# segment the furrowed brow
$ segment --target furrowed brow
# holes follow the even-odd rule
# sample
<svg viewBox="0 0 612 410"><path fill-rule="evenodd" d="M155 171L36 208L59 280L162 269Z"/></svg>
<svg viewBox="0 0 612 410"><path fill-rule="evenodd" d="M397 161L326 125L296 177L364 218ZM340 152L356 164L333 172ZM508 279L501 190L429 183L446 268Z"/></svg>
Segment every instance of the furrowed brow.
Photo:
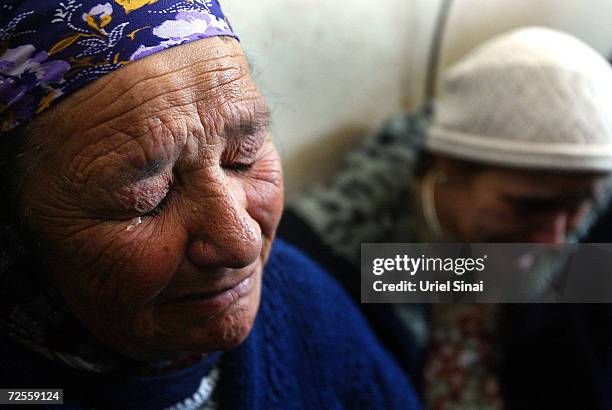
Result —
<svg viewBox="0 0 612 410"><path fill-rule="evenodd" d="M267 108L262 108L260 107L253 110L251 114L247 117L243 116L234 122L229 122L225 124L225 132L228 137L233 138L241 138L247 136L253 136L262 134L270 127L270 114Z"/></svg>

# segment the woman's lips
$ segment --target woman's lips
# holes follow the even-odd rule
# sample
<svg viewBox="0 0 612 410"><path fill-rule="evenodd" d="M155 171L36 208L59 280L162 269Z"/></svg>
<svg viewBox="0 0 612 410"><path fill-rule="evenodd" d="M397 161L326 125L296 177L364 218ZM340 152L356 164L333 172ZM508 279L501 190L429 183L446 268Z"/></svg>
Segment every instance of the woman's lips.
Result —
<svg viewBox="0 0 612 410"><path fill-rule="evenodd" d="M167 298L160 302L158 306L195 309L201 314L208 316L212 316L225 310L233 305L252 291L258 269L254 268L246 277L234 284L219 291L198 293L199 292L190 293L175 297Z"/></svg>

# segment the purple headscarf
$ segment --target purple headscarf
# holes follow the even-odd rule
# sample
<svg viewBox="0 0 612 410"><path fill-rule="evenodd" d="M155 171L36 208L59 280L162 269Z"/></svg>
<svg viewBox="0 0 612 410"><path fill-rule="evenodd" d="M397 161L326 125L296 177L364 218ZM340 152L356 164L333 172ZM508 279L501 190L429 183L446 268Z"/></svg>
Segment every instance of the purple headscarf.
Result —
<svg viewBox="0 0 612 410"><path fill-rule="evenodd" d="M228 36L237 37L224 15L217 0L133 0L5 0L0 2L0 136L26 122L46 109L60 98L76 91L105 74L117 69L124 65L173 46L213 36Z"/></svg>

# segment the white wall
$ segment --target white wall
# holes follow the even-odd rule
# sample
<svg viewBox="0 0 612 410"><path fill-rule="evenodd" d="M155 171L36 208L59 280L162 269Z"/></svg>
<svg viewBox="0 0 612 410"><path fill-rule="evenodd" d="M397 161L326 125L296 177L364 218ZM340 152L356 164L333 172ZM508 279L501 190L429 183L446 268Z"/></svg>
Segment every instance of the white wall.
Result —
<svg viewBox="0 0 612 410"><path fill-rule="evenodd" d="M273 130L283 157L288 194L306 186L330 172L344 150L369 128L383 120L391 112L399 110L403 94L401 84L406 83L407 63L404 53L410 43L405 33L409 2L402 0L380 0L376 2L360 0L259 0L255 2L243 0L227 0L222 3L224 10L241 38L242 43L254 65L255 77L273 111Z"/></svg>
<svg viewBox="0 0 612 410"><path fill-rule="evenodd" d="M441 0L221 0L224 10L242 39L242 44L254 65L255 77L273 111L273 131L282 154L285 168L287 192L289 196L329 174L348 147L392 113L417 107L422 102L423 82L432 29ZM455 0L452 10L441 59L443 67L455 61L471 48L485 39L514 27L530 24L548 25L573 32L607 55L612 53L612 0Z"/></svg>

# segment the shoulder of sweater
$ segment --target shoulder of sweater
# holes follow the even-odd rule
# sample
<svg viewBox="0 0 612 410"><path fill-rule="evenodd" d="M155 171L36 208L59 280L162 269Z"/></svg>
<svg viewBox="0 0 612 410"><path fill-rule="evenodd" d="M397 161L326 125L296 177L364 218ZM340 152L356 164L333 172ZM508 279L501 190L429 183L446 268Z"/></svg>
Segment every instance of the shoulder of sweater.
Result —
<svg viewBox="0 0 612 410"><path fill-rule="evenodd" d="M261 306L258 317L260 337L264 337L270 350L275 345L278 349L273 356L275 361L282 361L297 373L286 377L321 377L319 387L338 395L348 402L362 403L359 407L373 405L377 408L419 408L413 388L399 367L375 337L362 314L340 285L314 262L292 246L277 240L265 272Z"/></svg>
<svg viewBox="0 0 612 410"><path fill-rule="evenodd" d="M346 292L330 275L297 249L281 240L277 240L274 245L274 249L265 273L262 297L262 316L281 316L289 321L288 326L296 327L297 331L310 330L309 336L334 349L338 348L338 339L351 340L351 348L363 350L362 357L377 356L384 350L375 338L364 316Z"/></svg>
<svg viewBox="0 0 612 410"><path fill-rule="evenodd" d="M429 118L422 114L417 115L397 114L388 119L360 144L348 152L346 168L350 169L355 163L372 162L381 167L386 165L390 170L394 167L400 168L413 163L418 153L423 148L426 131L430 122Z"/></svg>
<svg viewBox="0 0 612 410"><path fill-rule="evenodd" d="M346 154L337 173L330 179L299 196L289 206L300 209L300 203L305 199L323 197L327 199L336 192L341 196L346 196L345 191L350 192L349 187L354 186L356 182L368 185L372 183L379 185L382 178L388 178L388 188L395 186L401 187L404 181L401 175L408 175L414 165L418 152L423 148L426 131L431 119L424 114L412 115L398 114L383 122L379 128L350 150Z"/></svg>
<svg viewBox="0 0 612 410"><path fill-rule="evenodd" d="M323 237L334 237L343 236L343 232L351 232L354 225L354 218L369 221L381 221L381 214L394 207L405 207L404 199L413 181L413 172L417 157L423 146L426 130L430 120L425 114L415 115L398 114L385 121L377 131L349 151L338 171L328 180L297 196L287 206ZM373 238L364 238L369 242L377 241ZM338 232L329 232L332 227Z"/></svg>
<svg viewBox="0 0 612 410"><path fill-rule="evenodd" d="M348 299L343 290L330 275L326 272L314 261L307 256L302 251L282 240L277 238L274 243L270 258L265 270L264 283L264 287L274 287L274 293L288 291L318 291L314 294L309 294L308 299L315 303L318 297L322 297L327 294L337 294L343 299ZM289 289L284 287L289 285Z"/></svg>

